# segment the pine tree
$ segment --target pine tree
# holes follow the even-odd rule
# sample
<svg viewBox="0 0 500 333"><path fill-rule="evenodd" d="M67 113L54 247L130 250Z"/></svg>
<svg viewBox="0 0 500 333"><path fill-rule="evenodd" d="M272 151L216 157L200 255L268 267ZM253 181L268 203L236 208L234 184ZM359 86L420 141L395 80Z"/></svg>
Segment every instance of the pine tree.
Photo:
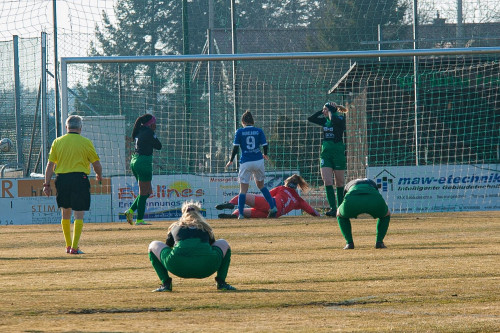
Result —
<svg viewBox="0 0 500 333"><path fill-rule="evenodd" d="M311 51L336 51L377 49L376 40L377 42L378 26L380 24L384 36L383 39L388 40L396 35L398 28L402 26L404 17L407 11L407 4L398 0L328 0L321 3L321 16L313 23L312 27L320 29L317 38L310 41L310 47Z"/></svg>

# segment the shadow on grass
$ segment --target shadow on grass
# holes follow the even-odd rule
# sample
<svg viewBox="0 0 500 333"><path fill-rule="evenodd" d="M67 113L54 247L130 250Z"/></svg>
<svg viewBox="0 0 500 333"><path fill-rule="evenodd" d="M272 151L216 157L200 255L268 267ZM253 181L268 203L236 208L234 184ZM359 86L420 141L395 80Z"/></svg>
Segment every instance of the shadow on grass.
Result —
<svg viewBox="0 0 500 333"><path fill-rule="evenodd" d="M75 255L65 254L67 255L63 255L55 257L2 257L1 256L0 261L24 261L28 260L28 261L32 260L47 261L52 261L57 260L55 261L66 260L72 260L79 259L77 260L88 259L94 259L95 257L86 257L82 255Z"/></svg>
<svg viewBox="0 0 500 333"><path fill-rule="evenodd" d="M72 310L64 313L71 314L86 314L109 313L133 313L156 312L169 312L173 310L170 308L151 307L153 308L123 308L101 309L94 309L90 308L77 310Z"/></svg>

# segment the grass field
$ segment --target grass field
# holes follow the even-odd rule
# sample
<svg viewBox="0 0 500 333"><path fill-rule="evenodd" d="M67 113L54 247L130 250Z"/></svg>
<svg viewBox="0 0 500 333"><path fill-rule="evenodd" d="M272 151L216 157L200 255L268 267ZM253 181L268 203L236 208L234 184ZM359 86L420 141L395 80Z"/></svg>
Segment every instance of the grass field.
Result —
<svg viewBox="0 0 500 333"><path fill-rule="evenodd" d="M173 293L151 293L160 284L147 256L147 246L153 240L164 240L169 221L155 221L149 226L131 226L125 223L85 223L80 245L85 254L78 256L65 254L61 225L0 226L0 332L270 332L500 332L500 212L471 213L394 215L385 241L387 249L374 249L376 221L370 218L353 219L353 232L356 250L341 250L345 243L334 219L303 217L244 220L210 220L218 238L226 238L232 247L233 257L227 281L239 289L233 293L216 291L213 277L200 280L190 280L173 277Z"/></svg>

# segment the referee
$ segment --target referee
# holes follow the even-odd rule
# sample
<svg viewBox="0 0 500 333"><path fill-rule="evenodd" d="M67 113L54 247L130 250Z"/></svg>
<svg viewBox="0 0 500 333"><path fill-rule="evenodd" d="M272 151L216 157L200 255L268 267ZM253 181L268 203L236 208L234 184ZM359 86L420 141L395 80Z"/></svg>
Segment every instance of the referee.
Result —
<svg viewBox="0 0 500 333"><path fill-rule="evenodd" d="M91 201L90 192L90 183L88 177L90 170L90 164L92 164L94 170L98 181L102 181L102 167L93 144L90 140L80 135L82 128L82 117L75 115L67 117L66 124L67 134L55 139L52 144L45 172L45 181L43 185L43 190L46 196L50 196L52 192L50 181L54 172L56 173L55 185L57 193L56 197L57 205L61 209L62 215L61 223L66 245L66 253L73 254L83 254L78 245L83 226L84 212L89 210ZM74 220L73 237L71 238L70 222L72 211L74 211Z"/></svg>

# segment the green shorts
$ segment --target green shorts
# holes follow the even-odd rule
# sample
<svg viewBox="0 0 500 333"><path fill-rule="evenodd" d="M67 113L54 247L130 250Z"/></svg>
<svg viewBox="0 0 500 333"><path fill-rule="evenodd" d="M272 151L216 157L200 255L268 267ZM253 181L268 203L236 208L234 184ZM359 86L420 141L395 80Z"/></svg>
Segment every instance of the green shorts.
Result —
<svg viewBox="0 0 500 333"><path fill-rule="evenodd" d="M130 166L133 174L135 178L139 181L143 181L147 182L152 180L152 156L134 154L131 159Z"/></svg>
<svg viewBox="0 0 500 333"><path fill-rule="evenodd" d="M347 160L345 152L345 144L342 142L335 143L331 142L323 142L320 157L320 167L326 167L331 168L334 170L347 170Z"/></svg>
<svg viewBox="0 0 500 333"><path fill-rule="evenodd" d="M339 208L339 213L346 218L354 218L361 214L368 214L375 218L380 218L385 216L388 211L388 206L380 193L370 185L366 184L362 184L353 186L345 196L342 203Z"/></svg>
<svg viewBox="0 0 500 333"><path fill-rule="evenodd" d="M161 257L161 261L168 271L179 277L186 278L205 278L213 274L220 268L223 257L223 252L218 246L212 246L206 242L201 242L201 240L196 238L179 241L172 249L168 247L162 250L160 257Z"/></svg>

